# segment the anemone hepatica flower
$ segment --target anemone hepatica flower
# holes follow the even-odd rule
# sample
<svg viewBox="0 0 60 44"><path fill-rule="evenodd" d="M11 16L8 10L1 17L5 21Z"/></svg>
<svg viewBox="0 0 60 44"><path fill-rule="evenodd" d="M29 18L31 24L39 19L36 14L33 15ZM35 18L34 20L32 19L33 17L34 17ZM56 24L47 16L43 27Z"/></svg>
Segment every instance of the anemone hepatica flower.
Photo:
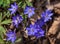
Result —
<svg viewBox="0 0 60 44"><path fill-rule="evenodd" d="M10 31L6 33L7 39L7 41L12 41L10 42L14 43L16 39L16 33L14 31Z"/></svg>
<svg viewBox="0 0 60 44"><path fill-rule="evenodd" d="M26 29L28 33L27 32L28 36L35 35L35 34L37 31L34 26L30 25L31 26L26 28Z"/></svg>
<svg viewBox="0 0 60 44"><path fill-rule="evenodd" d="M43 19L43 18L39 19L35 22L36 27L38 28L42 27L45 23Z"/></svg>
<svg viewBox="0 0 60 44"><path fill-rule="evenodd" d="M42 13L41 17L44 18L44 22L46 22L52 19L51 16L54 14L50 12L52 11L50 10L46 10L46 11Z"/></svg>
<svg viewBox="0 0 60 44"><path fill-rule="evenodd" d="M28 36L31 36L32 35L38 38L44 36L44 30L43 30L40 28L35 28L37 27L33 25L29 25L31 26L26 28Z"/></svg>
<svg viewBox="0 0 60 44"><path fill-rule="evenodd" d="M14 26L18 27L19 23L21 23L22 19L23 20L22 16L18 15L17 15L13 17L12 18L12 22Z"/></svg>
<svg viewBox="0 0 60 44"><path fill-rule="evenodd" d="M10 13L13 14L17 11L18 7L19 6L15 3L13 4L11 4L11 8L7 9L12 12Z"/></svg>
<svg viewBox="0 0 60 44"><path fill-rule="evenodd" d="M35 14L34 10L36 9L34 8L29 6L25 6L27 7L24 9L24 14L28 14L28 16L29 18Z"/></svg>
<svg viewBox="0 0 60 44"><path fill-rule="evenodd" d="M39 27L39 31L36 33L35 34L35 35L37 38L45 36L44 35L45 31L40 28Z"/></svg>

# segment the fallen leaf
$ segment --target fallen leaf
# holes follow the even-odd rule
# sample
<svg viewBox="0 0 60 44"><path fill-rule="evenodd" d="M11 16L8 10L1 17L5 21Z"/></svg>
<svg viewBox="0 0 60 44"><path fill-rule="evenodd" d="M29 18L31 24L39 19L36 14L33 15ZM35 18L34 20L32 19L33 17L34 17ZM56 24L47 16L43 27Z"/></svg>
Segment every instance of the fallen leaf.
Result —
<svg viewBox="0 0 60 44"><path fill-rule="evenodd" d="M53 34L53 35L56 34L57 30L58 32L58 28L60 21L60 17L54 19L57 19L55 20L54 21L48 32L48 35Z"/></svg>

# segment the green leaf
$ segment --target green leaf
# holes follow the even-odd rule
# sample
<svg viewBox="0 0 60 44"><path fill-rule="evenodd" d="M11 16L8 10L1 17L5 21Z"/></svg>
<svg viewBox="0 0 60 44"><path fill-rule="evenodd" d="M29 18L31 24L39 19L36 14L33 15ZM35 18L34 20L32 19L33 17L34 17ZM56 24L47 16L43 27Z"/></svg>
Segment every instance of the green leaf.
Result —
<svg viewBox="0 0 60 44"><path fill-rule="evenodd" d="M2 19L2 13L0 13L0 23Z"/></svg>
<svg viewBox="0 0 60 44"><path fill-rule="evenodd" d="M2 26L0 26L0 33L2 33L3 34L4 32L4 35L6 31L4 27ZM0 34L0 35L1 35L2 34Z"/></svg>
<svg viewBox="0 0 60 44"><path fill-rule="evenodd" d="M2 34L6 34L6 31L4 27L2 26L0 26L0 44L3 44L4 42L3 37L5 36Z"/></svg>
<svg viewBox="0 0 60 44"><path fill-rule="evenodd" d="M26 3L21 1L21 2L18 3L18 6L24 8L25 8L26 4Z"/></svg>
<svg viewBox="0 0 60 44"><path fill-rule="evenodd" d="M14 2L14 1L18 1L16 0L10 0Z"/></svg>
<svg viewBox="0 0 60 44"><path fill-rule="evenodd" d="M0 33L0 44L3 44L4 43L3 39L3 35L4 34Z"/></svg>
<svg viewBox="0 0 60 44"><path fill-rule="evenodd" d="M7 24L12 23L11 19L7 19L9 20L4 20L4 21L0 23L2 24Z"/></svg>
<svg viewBox="0 0 60 44"><path fill-rule="evenodd" d="M23 8L27 7L26 6L26 3L24 3L22 7Z"/></svg>
<svg viewBox="0 0 60 44"><path fill-rule="evenodd" d="M32 6L32 3L27 0L26 0L26 4L29 6Z"/></svg>
<svg viewBox="0 0 60 44"><path fill-rule="evenodd" d="M20 6L22 2L22 1L18 3L19 8Z"/></svg>
<svg viewBox="0 0 60 44"><path fill-rule="evenodd" d="M4 0L3 3L3 7L8 6L9 6L10 2L10 0Z"/></svg>
<svg viewBox="0 0 60 44"><path fill-rule="evenodd" d="M4 44L4 43L3 39L0 39L0 44Z"/></svg>
<svg viewBox="0 0 60 44"><path fill-rule="evenodd" d="M21 38L20 38L15 41L15 42L19 42L23 39Z"/></svg>
<svg viewBox="0 0 60 44"><path fill-rule="evenodd" d="M7 17L11 16L9 11L5 12L4 11L4 16L8 16Z"/></svg>
<svg viewBox="0 0 60 44"><path fill-rule="evenodd" d="M0 7L3 3L3 0L0 0Z"/></svg>
<svg viewBox="0 0 60 44"><path fill-rule="evenodd" d="M9 11L6 13L7 17L10 17L11 15Z"/></svg>

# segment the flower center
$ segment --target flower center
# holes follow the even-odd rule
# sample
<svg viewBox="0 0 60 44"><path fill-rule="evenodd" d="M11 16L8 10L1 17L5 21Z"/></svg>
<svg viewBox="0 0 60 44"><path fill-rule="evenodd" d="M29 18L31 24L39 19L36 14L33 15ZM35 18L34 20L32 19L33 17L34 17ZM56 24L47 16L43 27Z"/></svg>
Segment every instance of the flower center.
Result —
<svg viewBox="0 0 60 44"><path fill-rule="evenodd" d="M34 29L31 29L32 32L34 32Z"/></svg>
<svg viewBox="0 0 60 44"><path fill-rule="evenodd" d="M18 22L19 21L19 17L17 17Z"/></svg>
<svg viewBox="0 0 60 44"><path fill-rule="evenodd" d="M29 12L32 12L31 8L30 10L29 8Z"/></svg>
<svg viewBox="0 0 60 44"><path fill-rule="evenodd" d="M16 10L16 8L13 9Z"/></svg>
<svg viewBox="0 0 60 44"><path fill-rule="evenodd" d="M16 19L15 21L16 25L18 21Z"/></svg>
<svg viewBox="0 0 60 44"><path fill-rule="evenodd" d="M45 18L48 17L48 14L46 14Z"/></svg>

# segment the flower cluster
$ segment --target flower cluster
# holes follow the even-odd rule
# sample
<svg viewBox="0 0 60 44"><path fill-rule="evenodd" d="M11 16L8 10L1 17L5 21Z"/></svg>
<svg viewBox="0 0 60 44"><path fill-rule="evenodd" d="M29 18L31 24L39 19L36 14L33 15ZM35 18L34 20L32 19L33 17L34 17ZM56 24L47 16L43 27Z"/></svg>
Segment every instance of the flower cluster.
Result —
<svg viewBox="0 0 60 44"><path fill-rule="evenodd" d="M28 31L28 35L30 36L33 35L37 37L38 38L44 36L44 30L42 28L43 24L44 25L46 24L44 23L48 21L53 18L50 17L54 14L50 12L52 11L51 10L47 10L41 14L41 19L38 19L35 23L34 25L31 25L25 29Z"/></svg>
<svg viewBox="0 0 60 44"><path fill-rule="evenodd" d="M32 35L36 37L37 38L44 36L45 31L42 29L43 25L45 25L45 23L51 19L53 19L50 17L54 14L50 12L52 11L51 10L48 10L44 11L41 15L41 19L38 19L33 26L31 23L28 28L27 26L26 28L28 36L32 36ZM27 13L29 19L31 17L35 14L35 8L34 7L26 6L24 10L24 14L26 15ZM24 18L20 15L16 15L12 17L12 24L17 27L18 27L19 23L21 23L23 19ZM15 32L10 31L10 32L7 33L7 38L8 36L7 40L11 40L11 42L14 42L16 38L16 36ZM10 6L12 7L7 10L11 11L11 14L17 13L16 12L18 8L18 5L15 3Z"/></svg>
<svg viewBox="0 0 60 44"><path fill-rule="evenodd" d="M36 37L37 38L44 36L44 30L41 29L43 28L37 28L37 25L34 25L30 24L30 26L26 28L28 35L28 36L32 36L32 35Z"/></svg>

